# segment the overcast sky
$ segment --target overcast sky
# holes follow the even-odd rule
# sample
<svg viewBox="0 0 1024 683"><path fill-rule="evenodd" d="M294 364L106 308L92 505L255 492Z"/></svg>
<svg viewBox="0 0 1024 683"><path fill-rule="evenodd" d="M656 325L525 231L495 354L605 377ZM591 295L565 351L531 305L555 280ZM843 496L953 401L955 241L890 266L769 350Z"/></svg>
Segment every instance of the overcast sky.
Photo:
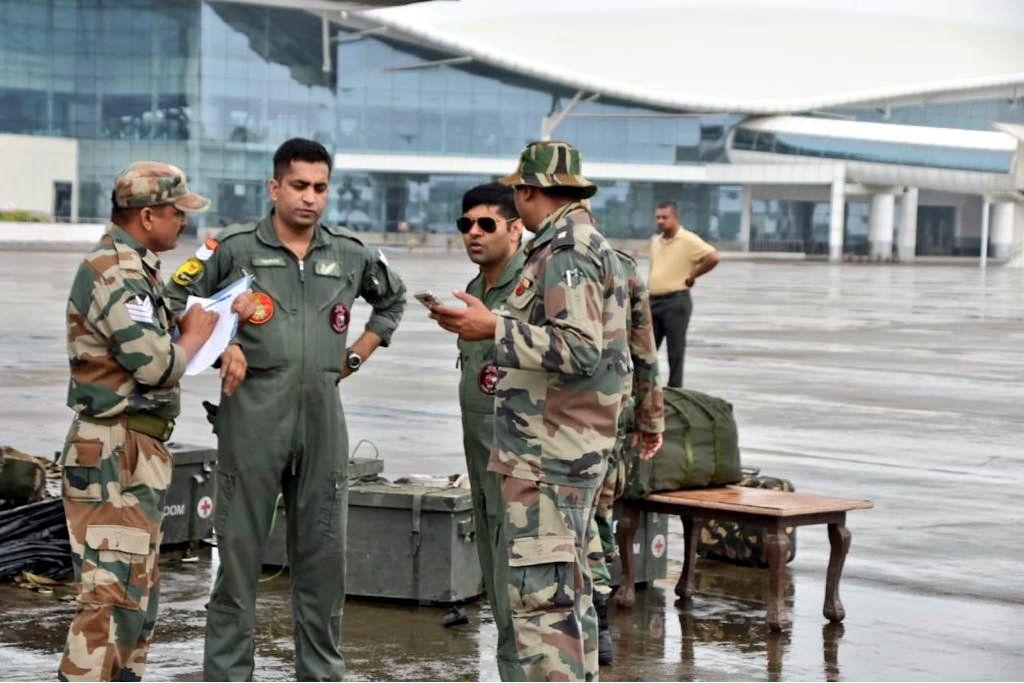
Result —
<svg viewBox="0 0 1024 683"><path fill-rule="evenodd" d="M456 2L435 0L425 3L383 12L406 17L415 16L418 23L427 25L523 13L618 10L641 7L702 5L775 6L802 7L875 14L897 14L947 19L1005 26L1014 25L1024 27L1024 0L734 0L460 0Z"/></svg>

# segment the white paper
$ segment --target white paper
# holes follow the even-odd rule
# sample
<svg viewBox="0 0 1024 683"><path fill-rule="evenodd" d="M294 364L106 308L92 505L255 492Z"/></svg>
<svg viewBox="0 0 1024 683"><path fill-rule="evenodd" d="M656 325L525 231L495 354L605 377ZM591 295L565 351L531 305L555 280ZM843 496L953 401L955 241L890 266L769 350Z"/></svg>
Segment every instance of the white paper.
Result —
<svg viewBox="0 0 1024 683"><path fill-rule="evenodd" d="M190 360L186 369L185 375L195 375L210 367L223 353L233 338L237 329L237 316L231 309L235 299L250 288L252 276L247 274L209 298L189 296L186 305L186 311L194 305L201 305L205 310L218 313L220 317L212 334L208 340Z"/></svg>

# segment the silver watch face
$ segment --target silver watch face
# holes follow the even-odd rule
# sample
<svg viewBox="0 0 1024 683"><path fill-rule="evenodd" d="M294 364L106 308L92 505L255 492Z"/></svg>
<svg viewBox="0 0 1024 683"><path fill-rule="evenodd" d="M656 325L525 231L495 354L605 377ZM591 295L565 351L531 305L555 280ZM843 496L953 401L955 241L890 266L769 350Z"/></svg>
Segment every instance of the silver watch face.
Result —
<svg viewBox="0 0 1024 683"><path fill-rule="evenodd" d="M350 354L347 360L348 367L353 370L357 369L360 367L362 360L359 356L354 354Z"/></svg>

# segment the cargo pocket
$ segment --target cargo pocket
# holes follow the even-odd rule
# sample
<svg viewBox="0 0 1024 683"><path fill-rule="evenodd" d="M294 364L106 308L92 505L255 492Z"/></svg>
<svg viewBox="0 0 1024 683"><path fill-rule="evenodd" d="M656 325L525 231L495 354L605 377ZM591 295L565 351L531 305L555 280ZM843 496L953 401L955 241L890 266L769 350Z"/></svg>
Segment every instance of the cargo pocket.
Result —
<svg viewBox="0 0 1024 683"><path fill-rule="evenodd" d="M347 481L340 471L335 471L326 483L326 489L321 500L318 524L320 531L325 540L335 539L339 537L341 526L341 509L345 502L345 498Z"/></svg>
<svg viewBox="0 0 1024 683"><path fill-rule="evenodd" d="M511 539L508 550L509 566L509 594L510 608L517 617L526 617L545 612L572 609L575 600L576 566L575 542L572 536L542 536Z"/></svg>
<svg viewBox="0 0 1024 683"><path fill-rule="evenodd" d="M100 465L103 447L100 439L67 441L61 459L63 497L69 500L85 502L100 502L103 496L101 481Z"/></svg>
<svg viewBox="0 0 1024 683"><path fill-rule="evenodd" d="M149 531L129 526L96 524L88 526L85 535L85 553L81 581L83 602L98 604L111 604L130 609L139 609L142 598L148 595L150 578L148 559L150 552L151 535Z"/></svg>
<svg viewBox="0 0 1024 683"><path fill-rule="evenodd" d="M230 507L236 484L235 473L218 469L215 474L216 486L214 516L215 534L221 538L229 534L229 528L228 520Z"/></svg>

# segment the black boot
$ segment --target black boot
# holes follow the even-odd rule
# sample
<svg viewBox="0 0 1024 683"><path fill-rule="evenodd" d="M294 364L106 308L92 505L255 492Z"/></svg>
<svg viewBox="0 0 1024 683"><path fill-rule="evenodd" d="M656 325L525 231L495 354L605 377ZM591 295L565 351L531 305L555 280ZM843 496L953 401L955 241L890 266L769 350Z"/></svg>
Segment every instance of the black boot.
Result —
<svg viewBox="0 0 1024 683"><path fill-rule="evenodd" d="M608 606L607 597L599 594L595 593L594 598L595 609L598 617L599 632L598 633L598 657L600 665L607 665L613 663L614 659L614 646L610 631L608 615Z"/></svg>

